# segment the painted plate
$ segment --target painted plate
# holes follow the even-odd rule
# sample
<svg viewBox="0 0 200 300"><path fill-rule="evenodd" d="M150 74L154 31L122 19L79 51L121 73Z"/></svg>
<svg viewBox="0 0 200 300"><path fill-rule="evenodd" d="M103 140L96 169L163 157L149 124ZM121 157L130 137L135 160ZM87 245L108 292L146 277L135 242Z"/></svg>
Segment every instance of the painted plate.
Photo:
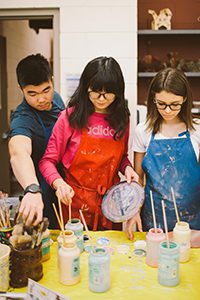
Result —
<svg viewBox="0 0 200 300"><path fill-rule="evenodd" d="M129 184L125 181L111 187L104 196L102 202L102 211L106 218L115 223L126 221L136 214L143 203L144 199L144 190L140 184L134 181Z"/></svg>

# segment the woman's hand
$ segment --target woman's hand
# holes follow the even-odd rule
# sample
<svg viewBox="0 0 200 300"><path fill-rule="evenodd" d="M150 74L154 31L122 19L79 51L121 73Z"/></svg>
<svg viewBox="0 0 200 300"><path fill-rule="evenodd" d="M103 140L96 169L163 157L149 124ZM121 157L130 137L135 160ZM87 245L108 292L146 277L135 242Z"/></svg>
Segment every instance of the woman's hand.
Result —
<svg viewBox="0 0 200 300"><path fill-rule="evenodd" d="M138 213L135 214L132 218L127 221L125 231L127 235L130 240L133 240L134 237L133 232L133 225L136 224L139 231L142 232L142 225L139 211Z"/></svg>
<svg viewBox="0 0 200 300"><path fill-rule="evenodd" d="M125 171L124 175L127 181L127 183L131 183L131 181L134 181L139 182L139 177L138 175L131 166L127 166L125 169Z"/></svg>
<svg viewBox="0 0 200 300"><path fill-rule="evenodd" d="M73 188L69 185L62 179L57 179L53 182L53 186L55 190L56 188L56 195L59 200L64 204L67 205L71 204L72 200L73 195L74 197L74 192Z"/></svg>
<svg viewBox="0 0 200 300"><path fill-rule="evenodd" d="M0 199L3 199L8 197L8 194L2 191L0 191Z"/></svg>

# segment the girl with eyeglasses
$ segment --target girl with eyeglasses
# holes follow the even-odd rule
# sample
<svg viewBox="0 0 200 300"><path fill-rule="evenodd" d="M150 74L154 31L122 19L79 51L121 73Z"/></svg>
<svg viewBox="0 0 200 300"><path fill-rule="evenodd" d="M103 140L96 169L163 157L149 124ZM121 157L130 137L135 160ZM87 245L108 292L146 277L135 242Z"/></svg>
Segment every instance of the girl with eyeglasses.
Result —
<svg viewBox="0 0 200 300"><path fill-rule="evenodd" d="M192 107L192 93L187 79L183 72L172 68L168 68L158 72L151 82L149 88L147 100L147 111L146 122L139 123L136 128L133 145L135 170L139 176L142 184L145 185L145 198L141 213L136 215L128 221L126 231L130 239L133 239L132 228L133 223L137 223L140 231L147 231L153 227L153 221L150 194L152 190L156 216L157 226L164 229L161 201L163 199L165 203L168 226L169 231L172 231L176 222L176 218L173 201L171 193L171 187L173 188L181 221L189 222L191 229L200 229L200 168L199 164L200 142L200 121L193 118L191 111Z"/></svg>
<svg viewBox="0 0 200 300"><path fill-rule="evenodd" d="M125 176L128 183L132 180L138 180L138 176L133 169L131 163L128 158L129 120L129 112L124 95L124 79L120 66L114 58L110 57L98 57L88 63L85 68L80 78L79 85L70 100L67 109L60 116L55 126L46 151L40 163L40 170L48 183L56 190L57 197L61 200L64 217L64 222L68 222L68 210L67 206L71 203L73 218L79 218L79 210L84 208L84 216L89 229L113 229L112 223L103 216L101 209L101 202L103 196L109 188L120 180L118 174L119 170ZM56 164L61 161L65 171L65 180L62 179L56 169Z"/></svg>

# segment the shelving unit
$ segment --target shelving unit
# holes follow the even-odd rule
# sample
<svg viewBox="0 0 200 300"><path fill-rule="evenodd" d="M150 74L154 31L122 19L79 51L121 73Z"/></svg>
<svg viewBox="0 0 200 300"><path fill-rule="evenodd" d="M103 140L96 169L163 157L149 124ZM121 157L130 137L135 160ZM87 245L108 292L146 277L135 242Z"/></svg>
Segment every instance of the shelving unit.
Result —
<svg viewBox="0 0 200 300"><path fill-rule="evenodd" d="M200 54L199 50L200 40L200 0L194 0L187 1L177 0L168 0L163 3L163 1L147 0L137 0L138 8L138 29L137 33L138 37L138 61L147 55L151 55L161 61L162 63L169 62L167 54L173 52L177 54L177 60L184 59L187 61L195 61L200 60ZM154 10L157 15L164 8L168 8L172 11L171 26L172 30L151 30L152 15L148 14L149 9ZM145 105L149 85L156 72L144 72L141 67L142 73L138 69L137 77L138 105ZM194 104L192 111L195 114L200 115L200 72L197 67L198 72L185 72L192 89Z"/></svg>

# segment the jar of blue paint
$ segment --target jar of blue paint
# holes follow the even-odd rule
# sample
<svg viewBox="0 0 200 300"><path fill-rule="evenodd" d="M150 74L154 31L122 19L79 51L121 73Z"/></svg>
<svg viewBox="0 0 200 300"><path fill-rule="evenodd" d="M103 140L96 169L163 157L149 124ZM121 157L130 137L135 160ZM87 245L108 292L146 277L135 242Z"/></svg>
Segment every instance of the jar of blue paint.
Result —
<svg viewBox="0 0 200 300"><path fill-rule="evenodd" d="M110 287L110 256L105 248L96 248L91 251L88 259L89 277L89 289L94 292L103 292L107 291Z"/></svg>
<svg viewBox="0 0 200 300"><path fill-rule="evenodd" d="M167 242L165 241L160 243L159 251L158 272L158 281L161 285L168 286L174 286L178 285L180 281L179 268L179 245L175 242L169 242L169 249L167 246Z"/></svg>

